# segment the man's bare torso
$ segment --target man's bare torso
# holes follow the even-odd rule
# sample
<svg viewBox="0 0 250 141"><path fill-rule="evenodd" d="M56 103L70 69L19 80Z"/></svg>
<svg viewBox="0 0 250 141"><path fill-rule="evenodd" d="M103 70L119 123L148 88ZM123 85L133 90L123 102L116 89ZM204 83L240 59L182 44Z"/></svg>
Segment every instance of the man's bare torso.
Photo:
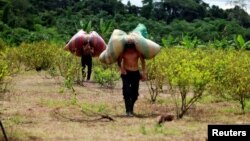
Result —
<svg viewBox="0 0 250 141"><path fill-rule="evenodd" d="M138 62L140 55L138 51L134 48L133 49L129 49L123 53L122 57L123 59L123 65L122 67L126 70L132 71L136 71L139 70L138 66Z"/></svg>

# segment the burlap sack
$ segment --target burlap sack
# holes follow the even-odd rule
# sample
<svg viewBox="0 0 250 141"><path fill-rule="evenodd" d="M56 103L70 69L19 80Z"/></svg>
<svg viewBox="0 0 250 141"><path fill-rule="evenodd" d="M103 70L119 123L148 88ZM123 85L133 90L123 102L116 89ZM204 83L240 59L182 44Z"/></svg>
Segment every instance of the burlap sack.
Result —
<svg viewBox="0 0 250 141"><path fill-rule="evenodd" d="M93 57L96 57L100 55L106 48L106 44L102 37L97 33L97 32L93 31L89 34L90 36L89 43L92 48L93 46L94 50Z"/></svg>
<svg viewBox="0 0 250 141"><path fill-rule="evenodd" d="M132 32L127 35L124 31L116 29L117 30L114 30L112 34L108 44L106 50L103 51L99 57L99 60L103 63L107 64L111 64L117 61L118 58L122 53L123 52L125 43L129 40L133 40L135 42L136 48L145 58L146 59L150 59L152 58L159 53L160 49L160 46L156 43L150 40L143 37L140 33L136 32Z"/></svg>
<svg viewBox="0 0 250 141"><path fill-rule="evenodd" d="M131 32L128 36L135 42L136 48L144 57L146 59L150 59L154 57L159 53L160 49L160 45L159 45L156 43L150 40L143 37L142 35L135 32Z"/></svg>
<svg viewBox="0 0 250 141"><path fill-rule="evenodd" d="M146 26L143 24L139 23L137 26L132 32L136 32L140 34L145 38L148 38L148 34Z"/></svg>
<svg viewBox="0 0 250 141"><path fill-rule="evenodd" d="M80 57L81 55L82 57L83 49L83 43L86 42L86 38L87 34L85 31L81 30L77 32L69 41L64 48L65 50L69 51L73 54Z"/></svg>
<svg viewBox="0 0 250 141"><path fill-rule="evenodd" d="M115 29L112 34L108 43L106 50L103 51L99 57L99 59L102 63L111 64L115 62L118 59L119 55L123 52L125 41L126 43L127 34L123 31L116 29Z"/></svg>
<svg viewBox="0 0 250 141"><path fill-rule="evenodd" d="M93 58L94 57L99 56L106 48L106 44L104 40L102 38L97 32L93 31L88 34L85 31L81 30L74 35L66 45L64 48L64 49L69 51L73 54L80 57L84 54L84 49L83 49L89 40L89 43L90 47L94 48Z"/></svg>

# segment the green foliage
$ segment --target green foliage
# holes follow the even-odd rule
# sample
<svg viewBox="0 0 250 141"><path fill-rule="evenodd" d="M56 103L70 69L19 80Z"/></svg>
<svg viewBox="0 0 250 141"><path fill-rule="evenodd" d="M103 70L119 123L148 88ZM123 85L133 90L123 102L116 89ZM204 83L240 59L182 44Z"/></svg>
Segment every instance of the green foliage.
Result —
<svg viewBox="0 0 250 141"><path fill-rule="evenodd" d="M43 41L40 42L32 43L31 44L23 43L19 46L22 50L21 51L23 52L20 52L22 55L23 62L27 68L28 69L34 69L38 71L42 70L46 70L53 66L54 64L56 54L57 50L55 46L52 45L47 42Z"/></svg>
<svg viewBox="0 0 250 141"><path fill-rule="evenodd" d="M192 48L196 48L199 42L200 41L196 38L192 39L190 39L190 36L186 35L182 37L181 45L182 45L186 48L191 49Z"/></svg>
<svg viewBox="0 0 250 141"><path fill-rule="evenodd" d="M45 41L43 40L50 42L60 43L64 41L61 37L61 35L59 35L58 30L57 28L53 27L48 28L43 26L39 24L35 24L34 27L35 31L30 33L32 34L28 36L28 42L32 42Z"/></svg>
<svg viewBox="0 0 250 141"><path fill-rule="evenodd" d="M147 75L148 81L145 83L147 84L150 96L150 101L154 103L156 101L159 94L159 93L163 91L163 87L165 79L165 69L167 64L165 64L165 60L164 55L158 55L157 57L147 62Z"/></svg>
<svg viewBox="0 0 250 141"><path fill-rule="evenodd" d="M166 39L171 35L175 39L173 43L176 45L180 42L183 34L188 34L192 40L196 38L205 42L213 40L227 38L225 39L233 40L234 35L241 34L245 40L249 40L250 38L249 22L250 16L240 8L238 7L226 11L215 6L211 7L203 2L195 0L190 0L186 1L180 0L172 1L145 1L141 9L138 6L124 5L119 1L112 0L108 1L101 0L101 1L96 0L92 1L88 0L82 1L67 0L51 1L17 0L12 1L6 1L1 3L0 14L1 19L0 24L0 37L9 44L14 45L18 45L24 42L29 42L45 40L55 42L64 42L68 40L80 29L87 31L96 30L107 42L113 29L121 29L128 32L135 28L139 23L143 23L148 28L149 38L159 43L162 43L162 38ZM38 26L43 28L42 30L38 30Z"/></svg>
<svg viewBox="0 0 250 141"><path fill-rule="evenodd" d="M80 58L73 55L69 52L64 50L62 46L46 42L47 41L39 41L41 42L27 43L22 43L20 46L11 48L9 47L5 47L4 45L4 51L1 56L1 57L3 61L8 67L11 71L8 72L11 74L16 73L22 69L24 66L25 70L33 70L39 71L44 70L48 72L53 78L58 78L56 77L60 76L64 77L64 85L65 87L73 90L74 92L73 86L74 82L80 80L81 72Z"/></svg>
<svg viewBox="0 0 250 141"><path fill-rule="evenodd" d="M0 37L0 51L4 51L2 50L6 49L6 44Z"/></svg>
<svg viewBox="0 0 250 141"><path fill-rule="evenodd" d="M6 80L10 75L9 69L7 63L2 60L0 60L0 92L4 92L6 90L8 82L8 80Z"/></svg>
<svg viewBox="0 0 250 141"><path fill-rule="evenodd" d="M109 111L109 106L105 103L93 103L85 102L79 105L81 106L83 112L89 115L98 114L107 114Z"/></svg>
<svg viewBox="0 0 250 141"><path fill-rule="evenodd" d="M245 40L243 39L242 35L237 35L237 36L235 40L235 41L237 44L239 48L243 48L244 44L245 44Z"/></svg>
<svg viewBox="0 0 250 141"><path fill-rule="evenodd" d="M76 81L79 82L80 82L81 72L82 67L80 61L80 57L77 57L73 55L69 52L66 51L61 48L58 50L55 63L56 70L60 71L58 72L60 73L56 75L59 75L63 77L64 77L64 86L69 89L72 89L74 93L74 91L73 86Z"/></svg>
<svg viewBox="0 0 250 141"><path fill-rule="evenodd" d="M249 69L250 65L249 60L249 53L245 51L239 51L231 50L229 51L224 51L221 53L216 55L226 56L225 57L219 60L214 63L214 68L213 72L215 76L212 84L212 88L215 92L219 94L225 98L233 100L238 101L241 105L242 112L245 112L246 102L250 97L249 89L250 79L250 73Z"/></svg>
<svg viewBox="0 0 250 141"><path fill-rule="evenodd" d="M21 44L23 42L28 41L28 35L30 34L28 30L23 28L15 28L14 30L13 28L13 32L12 34L8 40L7 42L16 44L17 45Z"/></svg>
<svg viewBox="0 0 250 141"><path fill-rule="evenodd" d="M76 79L79 80L79 73L81 69L80 63L79 62L77 58L73 58L71 61L66 63L67 66L68 67L63 69L66 70L65 80L64 83L65 87L70 88L72 88L74 83Z"/></svg>
<svg viewBox="0 0 250 141"><path fill-rule="evenodd" d="M250 49L250 41L246 42L243 37L242 35L237 35L237 37L236 35L234 39L236 46L236 48L239 49Z"/></svg>
<svg viewBox="0 0 250 141"><path fill-rule="evenodd" d="M93 30L92 23L92 21L89 21L85 23L84 22L83 20L80 20L80 25L81 29L82 29L87 32L89 32ZM77 30L79 30L78 28Z"/></svg>
<svg viewBox="0 0 250 141"><path fill-rule="evenodd" d="M7 89L7 87L10 82L11 76L10 78L11 72L11 68L10 68L8 63L7 62L5 56L6 58L6 56L5 52L0 50L0 93L3 92L5 92Z"/></svg>
<svg viewBox="0 0 250 141"><path fill-rule="evenodd" d="M194 104L200 99L201 99L207 89L209 85L212 80L212 74L210 70L212 62L212 57L208 56L213 52L207 52L206 50L198 49L171 48L166 48L161 51L163 52L156 57L163 62L156 64L163 68L161 68L164 80L169 86L169 90L174 100L176 107L176 113L178 118L182 118L190 108ZM190 96L190 92L192 93Z"/></svg>
<svg viewBox="0 0 250 141"><path fill-rule="evenodd" d="M23 62L23 55L19 52L21 52L21 49L16 47L12 48L8 47L6 47L5 54L3 57L4 61L9 65L7 66L11 69L10 70L11 75L16 74L21 70Z"/></svg>
<svg viewBox="0 0 250 141"><path fill-rule="evenodd" d="M114 21L110 21L104 22L103 18L100 19L99 27L100 31L100 35L105 39L108 39L111 34L111 33L113 29L113 25Z"/></svg>
<svg viewBox="0 0 250 141"><path fill-rule="evenodd" d="M1 23L1 20L0 23L0 29L2 29L4 31L0 33L0 38L1 38L7 43L10 45L15 46L17 46L24 42L28 43L42 41L46 40L47 41L59 43L63 41L58 33L57 29L55 28L46 28L39 24L34 25L34 30L36 31L31 31L24 28L11 28L5 24Z"/></svg>
<svg viewBox="0 0 250 141"><path fill-rule="evenodd" d="M250 98L249 93L250 76L249 67L250 67L249 60L249 53L243 49L238 51L233 49L225 50L216 49L210 48L193 48L189 49L181 48L164 48L154 59L149 61L148 65L148 71L149 79L148 83L152 85L149 90L151 95L153 89L155 93L159 91L162 84L168 84L169 91L173 97L176 107L176 113L178 118L182 118L186 114L190 107L196 103L206 94L213 93L217 96L228 100L232 100L239 101L242 110L244 113L246 106L246 101Z"/></svg>
<svg viewBox="0 0 250 141"><path fill-rule="evenodd" d="M105 68L101 66L96 66L94 69L94 75L93 79L103 87L114 88L115 84L115 80L116 82L119 78L119 74L115 69L114 67L109 68Z"/></svg>
<svg viewBox="0 0 250 141"><path fill-rule="evenodd" d="M174 45L172 44L176 44L176 39L172 36L170 35L166 38L163 37L162 40L163 47L169 47Z"/></svg>

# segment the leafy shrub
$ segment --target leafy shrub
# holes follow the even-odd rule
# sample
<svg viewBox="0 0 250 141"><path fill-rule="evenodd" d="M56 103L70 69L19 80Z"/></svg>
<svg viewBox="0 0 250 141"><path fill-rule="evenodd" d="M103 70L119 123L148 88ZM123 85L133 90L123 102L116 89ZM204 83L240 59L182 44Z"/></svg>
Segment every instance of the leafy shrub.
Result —
<svg viewBox="0 0 250 141"><path fill-rule="evenodd" d="M0 92L4 92L6 90L8 83L9 85L10 79L10 72L9 67L6 61L2 59L2 56L3 52L0 52L1 53L0 56Z"/></svg>
<svg viewBox="0 0 250 141"><path fill-rule="evenodd" d="M219 95L228 100L234 100L239 102L241 106L242 112L244 113L246 105L246 101L249 100L250 96L250 69L249 71L250 66L249 59L250 59L249 52L245 51L242 51L231 50L227 51L220 51L220 53L216 55L216 54L213 56L225 56L219 60L216 60L214 64L213 71L214 77L215 75L212 85L212 91L210 92L214 92Z"/></svg>
<svg viewBox="0 0 250 141"><path fill-rule="evenodd" d="M28 69L34 69L38 71L42 70L46 70L53 66L55 59L56 54L57 56L57 49L55 45L49 44L49 43L45 41L40 41L42 42L36 42L28 44L27 43L23 43L18 47L22 48L21 50L22 58L23 62Z"/></svg>
<svg viewBox="0 0 250 141"><path fill-rule="evenodd" d="M3 51L6 47L6 43L0 38L0 52L2 50Z"/></svg>
<svg viewBox="0 0 250 141"><path fill-rule="evenodd" d="M104 69L102 66L96 66L94 69L94 75L93 79L103 87L113 88L115 85L115 81L119 79L119 74L114 68L114 67Z"/></svg>
<svg viewBox="0 0 250 141"><path fill-rule="evenodd" d="M9 47L7 46L5 42L3 42L0 38L0 92L5 92L7 90L7 86L9 85L11 79L10 75L11 77L12 72L14 72L14 66L12 61L8 54L9 53L8 51Z"/></svg>
<svg viewBox="0 0 250 141"><path fill-rule="evenodd" d="M79 59L74 56L73 57L74 57L70 62L66 62L65 66L67 67L65 69L64 67L65 74L61 75L64 76L65 80L64 81L64 85L68 88L74 87L73 86L73 85L76 79L77 82L79 82L79 80L81 69L82 68L78 60Z"/></svg>
<svg viewBox="0 0 250 141"><path fill-rule="evenodd" d="M64 86L67 88L73 88L73 86L75 81L79 82L81 74L81 71L82 67L80 61L80 57L77 57L73 55L69 52L62 49L64 48L60 47L59 47L57 51L57 53L55 57L54 67L50 68L49 71L52 76L60 76L64 77Z"/></svg>
<svg viewBox="0 0 250 141"><path fill-rule="evenodd" d="M209 68L212 63L212 57L209 56L211 53L201 49L196 49L174 48L165 48L162 52L159 57L163 62L158 64L164 71L160 73L164 73L166 83L168 84L169 90L174 100L174 104L176 105L176 113L178 118L182 118L187 112L193 104L194 104L200 99L201 99L208 87L212 78L212 74ZM159 73L156 74L159 75Z"/></svg>
<svg viewBox="0 0 250 141"><path fill-rule="evenodd" d="M23 63L23 56L21 52L20 54L21 50L22 49L15 47L11 47L13 48L7 47L5 51L5 54L4 59L8 65L11 71L11 74L15 74L19 72L21 70Z"/></svg>
<svg viewBox="0 0 250 141"><path fill-rule="evenodd" d="M159 93L163 91L163 87L165 79L165 64L164 59L165 56L161 54L160 56L160 53L157 57L147 62L147 77L148 81L146 81L147 86L149 91L150 97L150 101L154 103L156 101L159 94Z"/></svg>

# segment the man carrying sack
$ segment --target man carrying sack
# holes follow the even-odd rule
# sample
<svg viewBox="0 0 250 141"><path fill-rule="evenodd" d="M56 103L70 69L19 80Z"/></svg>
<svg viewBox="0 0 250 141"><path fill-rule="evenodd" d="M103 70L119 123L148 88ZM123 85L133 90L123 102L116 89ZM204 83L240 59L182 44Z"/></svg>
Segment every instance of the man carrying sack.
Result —
<svg viewBox="0 0 250 141"><path fill-rule="evenodd" d="M124 101L125 103L126 115L130 117L133 116L134 116L134 105L139 95L139 91L138 93L139 87L139 82L140 80L144 81L146 79L145 62L144 58L141 53L140 53L136 50L134 41L132 40L130 40L125 43L124 50L123 52L118 59L118 65L120 69L123 87L122 86L123 92ZM139 60L140 58L142 69L142 74L140 73L139 68Z"/></svg>

